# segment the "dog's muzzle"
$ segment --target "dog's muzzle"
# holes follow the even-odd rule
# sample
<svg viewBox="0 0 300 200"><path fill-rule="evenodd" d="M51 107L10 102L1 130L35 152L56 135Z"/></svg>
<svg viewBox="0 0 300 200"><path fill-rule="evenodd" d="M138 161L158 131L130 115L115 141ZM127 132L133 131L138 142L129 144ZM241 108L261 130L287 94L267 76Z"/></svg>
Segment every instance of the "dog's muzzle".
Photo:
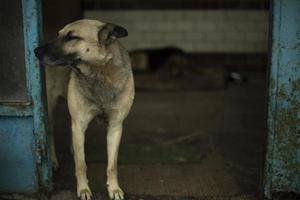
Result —
<svg viewBox="0 0 300 200"><path fill-rule="evenodd" d="M48 45L50 44L42 46L36 48L34 51L36 57L37 57L41 64L53 66L58 65L66 66L71 65L77 65L80 60L76 54L76 53L65 54L55 45Z"/></svg>

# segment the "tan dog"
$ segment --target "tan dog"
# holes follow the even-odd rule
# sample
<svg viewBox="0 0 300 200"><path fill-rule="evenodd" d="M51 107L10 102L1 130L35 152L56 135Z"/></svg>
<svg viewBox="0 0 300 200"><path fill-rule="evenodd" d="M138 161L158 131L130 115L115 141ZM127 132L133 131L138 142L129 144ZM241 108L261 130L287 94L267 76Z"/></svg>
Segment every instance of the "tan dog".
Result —
<svg viewBox="0 0 300 200"><path fill-rule="evenodd" d="M64 86L68 84L67 100L72 122L72 140L74 153L75 167L77 182L77 195L82 200L90 200L92 195L87 180L84 146L85 140L85 132L88 127L89 123L96 115L100 115L106 118L108 122L107 135L107 149L108 155L107 176L108 194L111 199L120 200L124 198L124 194L119 185L118 181L117 166L118 152L122 131L122 124L130 109L134 98L134 84L129 57L127 52L124 47L120 44L117 38L127 36L127 31L123 28L119 26L94 20L80 20L69 24L59 31L58 37L52 42L36 49L35 53L41 64L49 66L66 66L72 68L71 75L68 74L68 69L63 67L49 68L47 71L47 84L49 107L49 117L50 123L53 123L53 110L58 96L63 95L65 91ZM54 163L57 162L54 147L52 155Z"/></svg>

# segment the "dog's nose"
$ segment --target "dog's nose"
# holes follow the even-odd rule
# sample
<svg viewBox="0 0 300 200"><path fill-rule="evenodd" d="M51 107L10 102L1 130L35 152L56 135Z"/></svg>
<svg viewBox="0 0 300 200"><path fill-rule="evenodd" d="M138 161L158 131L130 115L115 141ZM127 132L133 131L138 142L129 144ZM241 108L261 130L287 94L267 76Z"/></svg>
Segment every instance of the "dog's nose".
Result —
<svg viewBox="0 0 300 200"><path fill-rule="evenodd" d="M38 48L34 49L35 56L38 58L40 58L42 54L43 50L41 47L36 47Z"/></svg>

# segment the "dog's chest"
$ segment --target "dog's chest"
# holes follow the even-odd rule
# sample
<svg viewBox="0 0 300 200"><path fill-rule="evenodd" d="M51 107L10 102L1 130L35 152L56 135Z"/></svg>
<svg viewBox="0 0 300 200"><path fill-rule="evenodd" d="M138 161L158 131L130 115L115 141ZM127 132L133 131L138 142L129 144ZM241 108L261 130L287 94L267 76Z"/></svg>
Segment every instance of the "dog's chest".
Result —
<svg viewBox="0 0 300 200"><path fill-rule="evenodd" d="M78 85L80 88L80 93L88 100L92 103L96 105L103 113L111 109L117 98L120 93L122 92L123 86L127 79L127 74L124 70L117 68L113 66L108 66L108 67L100 70L96 72L90 76L81 77L78 79L79 83Z"/></svg>

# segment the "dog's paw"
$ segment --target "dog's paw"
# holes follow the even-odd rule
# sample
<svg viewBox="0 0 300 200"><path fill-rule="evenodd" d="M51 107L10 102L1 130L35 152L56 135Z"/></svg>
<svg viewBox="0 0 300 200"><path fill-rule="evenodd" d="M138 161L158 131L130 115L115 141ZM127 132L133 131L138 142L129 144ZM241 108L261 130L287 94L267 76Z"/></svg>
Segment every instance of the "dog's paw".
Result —
<svg viewBox="0 0 300 200"><path fill-rule="evenodd" d="M81 200L91 200L92 194L89 188L85 189L83 189L79 191L77 191L78 198Z"/></svg>
<svg viewBox="0 0 300 200"><path fill-rule="evenodd" d="M124 193L121 188L117 187L113 188L108 187L108 191L109 197L111 200L123 200L124 198Z"/></svg>

